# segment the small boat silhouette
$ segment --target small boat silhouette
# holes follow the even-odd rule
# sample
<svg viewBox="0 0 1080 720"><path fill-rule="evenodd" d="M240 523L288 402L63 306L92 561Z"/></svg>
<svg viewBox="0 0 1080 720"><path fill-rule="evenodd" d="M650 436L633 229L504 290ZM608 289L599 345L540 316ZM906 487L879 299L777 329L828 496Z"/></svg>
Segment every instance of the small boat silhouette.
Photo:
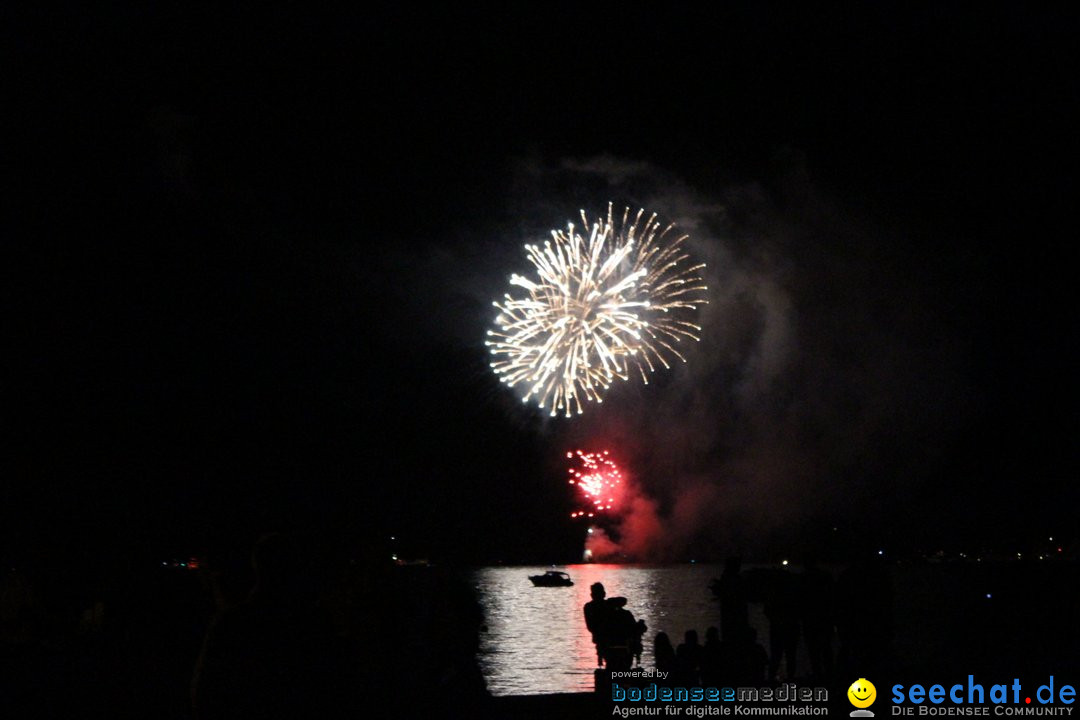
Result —
<svg viewBox="0 0 1080 720"><path fill-rule="evenodd" d="M537 587L551 587L572 586L573 582L570 577L566 572L556 571L547 571L546 574L529 576L530 581Z"/></svg>

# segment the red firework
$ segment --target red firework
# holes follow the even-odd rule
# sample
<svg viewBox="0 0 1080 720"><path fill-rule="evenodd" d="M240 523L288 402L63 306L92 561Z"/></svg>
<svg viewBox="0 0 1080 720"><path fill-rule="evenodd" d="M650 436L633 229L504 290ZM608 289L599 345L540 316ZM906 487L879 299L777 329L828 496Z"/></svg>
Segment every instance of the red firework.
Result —
<svg viewBox="0 0 1080 720"><path fill-rule="evenodd" d="M617 505L624 488L622 475L617 465L610 457L609 451L587 452L577 450L566 454L572 464L568 470L570 477L568 481L570 485L576 485L581 489L583 496L584 508L571 513L572 518L588 517L593 518L602 513L609 512Z"/></svg>

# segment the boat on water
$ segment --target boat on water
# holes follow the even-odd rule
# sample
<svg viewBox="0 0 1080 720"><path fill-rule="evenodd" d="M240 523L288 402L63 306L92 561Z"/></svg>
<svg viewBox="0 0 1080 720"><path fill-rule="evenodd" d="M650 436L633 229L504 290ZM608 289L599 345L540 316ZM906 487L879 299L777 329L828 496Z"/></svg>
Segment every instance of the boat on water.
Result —
<svg viewBox="0 0 1080 720"><path fill-rule="evenodd" d="M548 571L541 575L528 576L535 587L553 587L572 586L573 582L569 575L565 572L559 571Z"/></svg>

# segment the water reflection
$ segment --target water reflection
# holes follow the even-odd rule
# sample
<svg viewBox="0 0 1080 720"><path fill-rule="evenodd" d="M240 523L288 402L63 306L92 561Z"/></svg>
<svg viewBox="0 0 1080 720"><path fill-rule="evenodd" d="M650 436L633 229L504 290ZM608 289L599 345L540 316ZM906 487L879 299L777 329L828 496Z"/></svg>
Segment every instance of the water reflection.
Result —
<svg viewBox="0 0 1080 720"><path fill-rule="evenodd" d="M527 576L542 573L551 567L506 567L477 569L474 578L489 630L481 637L480 662L489 690L495 695L541 694L592 691L596 657L591 637L584 624L583 605L590 600L589 589L593 582L603 582L609 596L628 597L627 609L648 624L641 665L653 667L652 641L658 631L667 632L677 645L686 629L696 628L702 636L709 625L719 625L719 607L707 584L721 573L719 565L651 566L584 564L556 568L569 572L575 584L571 587L533 587ZM750 621L762 638L767 638L767 625L759 606L750 606Z"/></svg>

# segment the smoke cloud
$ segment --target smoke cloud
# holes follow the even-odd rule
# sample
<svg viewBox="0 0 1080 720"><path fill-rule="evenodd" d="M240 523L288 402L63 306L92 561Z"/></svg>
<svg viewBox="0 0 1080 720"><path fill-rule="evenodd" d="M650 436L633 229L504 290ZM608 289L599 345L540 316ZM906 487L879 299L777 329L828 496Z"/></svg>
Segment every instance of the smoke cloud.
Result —
<svg viewBox="0 0 1080 720"><path fill-rule="evenodd" d="M590 527L585 538L585 559L595 561L635 561L648 560L654 556L657 548L662 544L664 536L664 519L660 516L656 502L631 479L627 484L620 507L609 528L598 524Z"/></svg>
<svg viewBox="0 0 1080 720"><path fill-rule="evenodd" d="M894 271L902 251L892 251L889 238L816 190L803 163L793 155L770 182L731 185L707 195L665 170L642 161L602 156L547 164L526 161L519 170L518 213L553 227L579 207L596 214L610 201L654 211L690 235L692 252L707 265L710 304L699 311L702 340L686 351L688 363L651 377L649 386L627 383L613 386L602 406L589 406L584 415L559 425L556 433L577 446L611 447L635 478L619 519L607 532L595 529L586 542L594 557L660 561L788 548L816 529L859 522L859 509L876 497L887 502L918 482L921 468L941 450L936 434L963 392L955 367L959 354L917 288Z"/></svg>
<svg viewBox="0 0 1080 720"><path fill-rule="evenodd" d="M906 238L851 209L818 186L798 154L780 156L771 175L754 182L691 183L654 163L608 155L555 161L523 159L507 175L504 213L482 225L458 225L459 236L434 248L419 272L433 300L421 305L425 331L401 342L468 347L482 362L465 371L488 378L483 336L493 318L490 301L505 292L508 274L528 269L521 248L578 216L603 212L608 203L652 210L687 234L695 260L705 261L709 303L697 311L702 340L680 348L689 362L650 375L649 383L616 383L599 406L589 403L584 414L567 420L526 408L493 377L486 402L505 408L505 421L550 446L552 477L559 477L558 460L569 448L610 449L636 486L618 522L588 540L595 554L659 561L780 552L834 530L847 537L870 537L882 517L905 518L897 509L929 482L958 415L976 408L963 366L966 349L940 306L941 293L922 275L923 259L912 256ZM415 253L403 252L385 276L413 266ZM416 299L395 298L410 308Z"/></svg>

